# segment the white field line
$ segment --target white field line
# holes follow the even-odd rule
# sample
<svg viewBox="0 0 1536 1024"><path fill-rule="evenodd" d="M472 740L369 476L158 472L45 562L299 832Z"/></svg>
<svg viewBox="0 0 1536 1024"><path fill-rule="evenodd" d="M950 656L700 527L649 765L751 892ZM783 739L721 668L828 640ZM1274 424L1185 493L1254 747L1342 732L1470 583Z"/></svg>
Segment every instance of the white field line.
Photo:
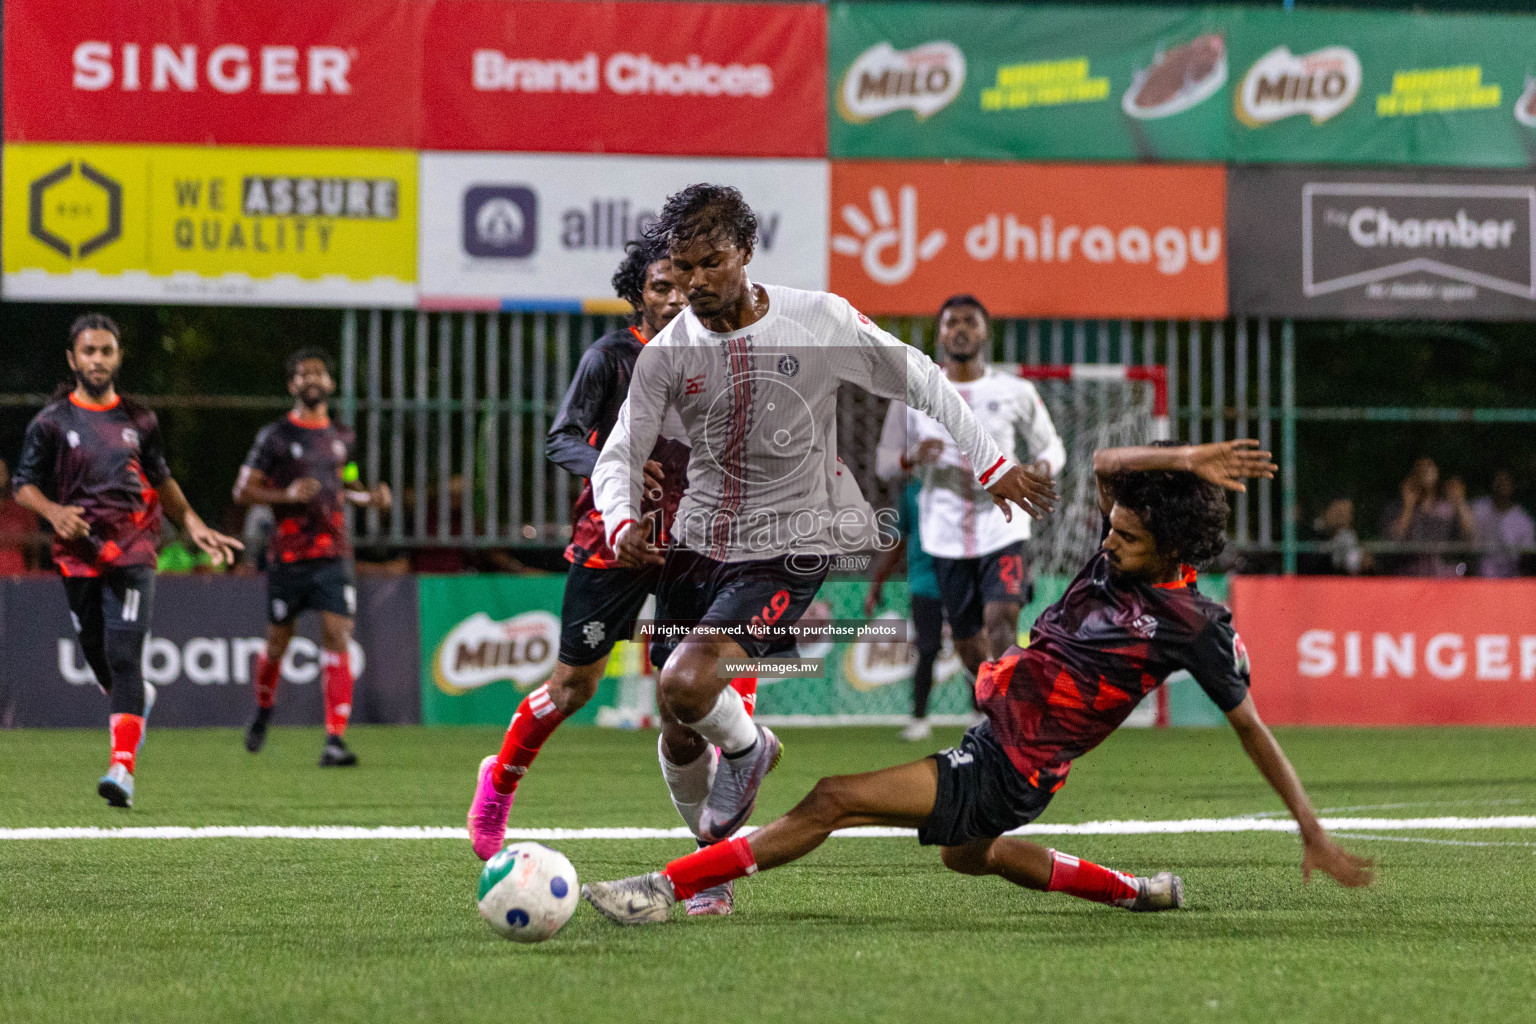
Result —
<svg viewBox="0 0 1536 1024"><path fill-rule="evenodd" d="M261 838L342 840L349 839L419 840L424 839L467 839L467 830L455 827L377 826L149 826L113 828L77 827L0 828L0 840ZM1031 824L1008 834L1025 836L1146 835L1263 832L1290 833L1298 831L1294 821L1245 817L1153 821L1117 820L1069 824ZM1536 814L1480 817L1372 818L1323 818L1323 825L1332 830L1358 832L1502 830L1536 830ZM594 839L691 839L686 828L611 827L607 828L533 828L509 830L506 839L546 841ZM916 836L915 829L864 827L839 830L834 837L879 838Z"/></svg>

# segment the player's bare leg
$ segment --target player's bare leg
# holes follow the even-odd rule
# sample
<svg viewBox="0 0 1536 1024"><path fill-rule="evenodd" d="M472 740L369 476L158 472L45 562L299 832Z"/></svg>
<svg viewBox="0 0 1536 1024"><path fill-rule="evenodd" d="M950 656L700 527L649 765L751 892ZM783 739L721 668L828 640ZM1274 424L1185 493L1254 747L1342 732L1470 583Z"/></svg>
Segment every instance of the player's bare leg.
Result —
<svg viewBox="0 0 1536 1024"><path fill-rule="evenodd" d="M990 602L984 605L984 624L982 634L986 642L988 660L1000 659L1010 648L1018 643L1018 624L1022 606L1014 602Z"/></svg>
<svg viewBox="0 0 1536 1024"><path fill-rule="evenodd" d="M657 699L664 719L686 726L720 749L721 757L700 818L697 834L704 843L717 843L733 834L750 816L762 778L777 764L781 746L775 734L754 722L736 688L719 675L720 660L747 658L741 646L718 632L698 628L689 634L667 660L660 677Z"/></svg>
<svg viewBox="0 0 1536 1024"><path fill-rule="evenodd" d="M245 733L244 744L249 753L258 753L263 749L280 682L281 664L295 632L296 623L268 623L265 650L257 657L254 685L257 710Z"/></svg>
<svg viewBox="0 0 1536 1024"><path fill-rule="evenodd" d="M353 629L353 619L349 616L324 610L320 613L322 635L326 741L319 762L322 767L355 766L358 758L345 744L344 737L351 713L354 682L350 666L349 650Z"/></svg>
<svg viewBox="0 0 1536 1024"><path fill-rule="evenodd" d="M815 850L837 829L867 826L922 828L932 814L937 800L938 765L930 758L866 774L825 778L789 813L745 838L735 838L669 863L662 871L612 882L598 882L583 887L583 895L603 914L621 925L663 922L672 905L702 888L792 862ZM1150 879L1134 878L1031 843L1003 837L942 849L945 865L969 875L996 874L1027 888L1064 892L1087 899L1138 910L1172 909L1183 904L1182 882L1167 873Z"/></svg>

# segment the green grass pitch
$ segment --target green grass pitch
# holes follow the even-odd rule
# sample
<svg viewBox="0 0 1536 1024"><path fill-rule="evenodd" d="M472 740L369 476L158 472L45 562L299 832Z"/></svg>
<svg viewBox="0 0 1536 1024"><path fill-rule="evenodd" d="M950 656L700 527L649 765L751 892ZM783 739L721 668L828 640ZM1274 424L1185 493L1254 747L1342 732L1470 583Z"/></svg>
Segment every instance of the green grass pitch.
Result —
<svg viewBox="0 0 1536 1024"><path fill-rule="evenodd" d="M560 936L540 946L520 947L495 938L473 908L479 864L464 841L66 840L0 842L0 1018L8 1022L409 1021L954 1021L1509 1021L1529 1019L1536 975L1536 836L1536 832L1406 832L1344 841L1378 858L1379 882L1371 891L1344 891L1325 879L1301 887L1298 840L1287 834L1089 836L1053 840L1076 854L1138 874L1168 868L1185 877L1191 906L1179 914L1139 915L945 872L935 852L903 839L834 839L803 862L739 883L736 916L621 931L582 905ZM358 770L317 770L319 730L276 730L262 756L246 755L235 731L152 731L140 760L138 807L111 812L93 792L107 753L102 732L0 732L0 826L238 824L462 825L477 760L500 739L493 729L357 728L351 737L364 762ZM1319 808L1369 807L1368 816L1536 814L1536 764L1528 731L1446 730L1280 732ZM1124 731L1082 762L1041 821L1218 816L1282 810L1227 731ZM655 735L574 729L556 735L521 789L512 826L676 826L655 762ZM766 782L756 822L788 809L819 776L895 764L955 741L952 729L921 750L897 742L893 730L786 730L786 761ZM637 873L689 849L685 840L555 842L586 880Z"/></svg>

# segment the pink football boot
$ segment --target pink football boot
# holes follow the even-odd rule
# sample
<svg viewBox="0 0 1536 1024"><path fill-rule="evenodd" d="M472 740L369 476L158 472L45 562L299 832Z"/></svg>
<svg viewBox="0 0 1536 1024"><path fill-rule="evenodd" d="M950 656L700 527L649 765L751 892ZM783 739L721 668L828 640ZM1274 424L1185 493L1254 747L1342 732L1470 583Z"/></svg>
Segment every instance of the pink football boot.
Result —
<svg viewBox="0 0 1536 1024"><path fill-rule="evenodd" d="M477 787L467 818L467 824L474 851L481 860L488 860L499 852L504 844L507 820L515 797L515 792L503 794L495 788L492 779L497 759L497 755L488 755L480 764Z"/></svg>

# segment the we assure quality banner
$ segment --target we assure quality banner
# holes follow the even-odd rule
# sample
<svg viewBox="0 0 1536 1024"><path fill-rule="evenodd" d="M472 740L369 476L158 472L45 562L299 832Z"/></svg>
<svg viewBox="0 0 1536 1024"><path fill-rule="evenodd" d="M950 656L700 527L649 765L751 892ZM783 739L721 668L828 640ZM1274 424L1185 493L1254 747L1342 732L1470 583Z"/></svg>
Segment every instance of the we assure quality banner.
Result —
<svg viewBox="0 0 1536 1024"><path fill-rule="evenodd" d="M1208 8L1091 8L1015 5L837 4L831 9L827 116L833 157L1030 159L1201 160L1238 162L1373 163L1506 167L1536 166L1536 18Z"/></svg>
<svg viewBox="0 0 1536 1024"><path fill-rule="evenodd" d="M416 301L416 154L404 151L62 144L13 144L5 146L3 174L4 295L13 299L261 303L266 304L411 306Z"/></svg>

